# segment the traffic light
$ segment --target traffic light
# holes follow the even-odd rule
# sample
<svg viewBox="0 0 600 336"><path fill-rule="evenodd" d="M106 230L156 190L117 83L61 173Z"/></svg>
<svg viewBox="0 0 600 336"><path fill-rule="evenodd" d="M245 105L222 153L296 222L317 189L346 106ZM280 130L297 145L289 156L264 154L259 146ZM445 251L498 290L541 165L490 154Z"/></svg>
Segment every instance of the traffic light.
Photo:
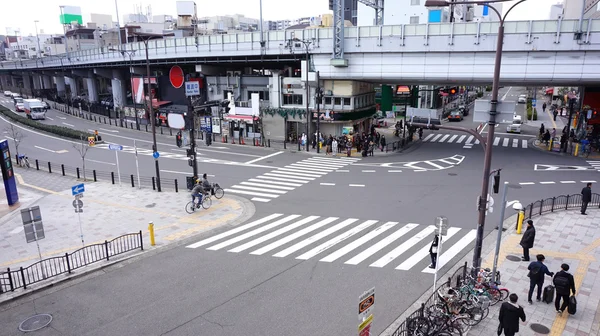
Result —
<svg viewBox="0 0 600 336"><path fill-rule="evenodd" d="M500 193L499 192L500 180L500 172L497 172L494 176L493 192L496 194Z"/></svg>
<svg viewBox="0 0 600 336"><path fill-rule="evenodd" d="M448 92L451 95L453 95L457 93L458 92L456 87L453 87L449 89Z"/></svg>

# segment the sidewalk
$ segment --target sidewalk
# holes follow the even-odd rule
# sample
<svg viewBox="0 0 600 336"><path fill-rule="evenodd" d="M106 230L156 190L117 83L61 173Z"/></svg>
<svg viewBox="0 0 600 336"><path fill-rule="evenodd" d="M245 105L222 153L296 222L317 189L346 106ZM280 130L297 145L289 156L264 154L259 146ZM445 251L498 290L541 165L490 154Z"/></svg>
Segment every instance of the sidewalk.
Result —
<svg viewBox="0 0 600 336"><path fill-rule="evenodd" d="M529 263L520 261L522 250L518 243L522 237L514 232L514 224L507 228L511 233L505 237L502 243L498 261L498 268L501 273L502 286L519 296L519 304L523 306L527 317L526 323L521 323L519 336L546 335L564 336L585 335L598 335L600 331L600 279L598 275L600 268L600 210L588 210L588 216L580 215L578 209L547 214L533 219L536 230L536 240L530 254L534 261L536 254L543 254L546 258L545 263L551 272L558 272L562 263L570 264L570 273L574 275L578 303L577 312L574 316L564 312L561 317L557 315L554 305L536 301L531 305L527 303L529 282L527 267ZM489 317L470 330L469 335L479 335L483 336L496 335L500 304L490 307ZM492 268L493 252L488 254L483 266ZM544 286L552 283L551 277L546 276Z"/></svg>
<svg viewBox="0 0 600 336"><path fill-rule="evenodd" d="M213 198L211 207L207 210L202 209L190 215L184 209L186 203L190 201L189 192L165 192L159 193L146 189L122 188L108 183L98 182L86 182L81 216L81 229L78 216L72 204L74 199L71 193L70 187L82 182L74 178L66 177L35 170L15 169L20 197L20 202L18 206L0 208L0 233L0 269L31 265L39 259L36 243L26 243L20 212L20 209L36 205L40 206L46 239L38 241L43 258L71 252L82 247L81 231L86 245L102 242L127 233L143 232L144 246L150 249L166 245L220 226L238 224L250 218L254 213L253 203L239 197L227 195L220 200ZM153 221L156 239L156 247L149 246L148 223ZM6 204L6 197L3 190L0 197L0 203Z"/></svg>

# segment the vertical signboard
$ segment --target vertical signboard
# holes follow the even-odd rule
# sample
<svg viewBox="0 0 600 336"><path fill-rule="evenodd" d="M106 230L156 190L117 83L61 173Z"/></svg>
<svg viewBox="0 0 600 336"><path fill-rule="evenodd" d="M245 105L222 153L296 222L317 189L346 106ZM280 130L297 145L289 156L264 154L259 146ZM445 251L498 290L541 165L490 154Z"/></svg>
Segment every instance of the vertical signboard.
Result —
<svg viewBox="0 0 600 336"><path fill-rule="evenodd" d="M1 170L3 178L8 205L12 205L18 202L19 198L15 179L14 174L9 147L8 140L5 139L0 141L0 149L1 153L0 160Z"/></svg>
<svg viewBox="0 0 600 336"><path fill-rule="evenodd" d="M358 331L359 336L371 336L371 327L373 320L373 313L375 301L375 289L374 287L359 296L358 315L359 322Z"/></svg>

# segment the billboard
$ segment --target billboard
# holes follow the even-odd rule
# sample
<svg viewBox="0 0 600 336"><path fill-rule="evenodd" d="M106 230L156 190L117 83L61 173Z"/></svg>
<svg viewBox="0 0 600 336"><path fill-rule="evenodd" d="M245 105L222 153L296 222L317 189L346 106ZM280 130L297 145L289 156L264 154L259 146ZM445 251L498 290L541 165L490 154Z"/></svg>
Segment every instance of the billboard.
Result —
<svg viewBox="0 0 600 336"><path fill-rule="evenodd" d="M144 98L144 82L141 77L133 77L131 79L132 95L135 99L135 103L140 104L144 103L145 99Z"/></svg>
<svg viewBox="0 0 600 336"><path fill-rule="evenodd" d="M70 24L74 22L78 23L79 25L83 24L82 16L81 7L73 6L60 6L61 8L60 23L64 25L66 24Z"/></svg>
<svg viewBox="0 0 600 336"><path fill-rule="evenodd" d="M497 105L497 109L496 120L497 123L512 124L514 115L516 114L516 107L518 104L514 101L499 101ZM489 122L489 112L491 108L490 100L476 99L474 107L474 115L473 120L478 123L485 122Z"/></svg>

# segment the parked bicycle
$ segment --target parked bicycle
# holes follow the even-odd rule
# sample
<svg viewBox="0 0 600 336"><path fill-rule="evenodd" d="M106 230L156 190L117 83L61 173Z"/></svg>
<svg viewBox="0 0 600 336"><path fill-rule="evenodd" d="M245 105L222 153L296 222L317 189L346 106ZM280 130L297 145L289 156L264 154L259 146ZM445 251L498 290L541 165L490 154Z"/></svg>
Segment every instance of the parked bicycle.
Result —
<svg viewBox="0 0 600 336"><path fill-rule="evenodd" d="M30 163L27 156L25 155L18 155L17 158L17 162L20 167L26 168L30 168Z"/></svg>
<svg viewBox="0 0 600 336"><path fill-rule="evenodd" d="M205 209L209 209L212 204L212 199L211 201L210 193L207 192L203 194L201 198L197 196L197 201L191 201L186 204L185 209L188 214L193 214L196 210L201 208L201 207Z"/></svg>

